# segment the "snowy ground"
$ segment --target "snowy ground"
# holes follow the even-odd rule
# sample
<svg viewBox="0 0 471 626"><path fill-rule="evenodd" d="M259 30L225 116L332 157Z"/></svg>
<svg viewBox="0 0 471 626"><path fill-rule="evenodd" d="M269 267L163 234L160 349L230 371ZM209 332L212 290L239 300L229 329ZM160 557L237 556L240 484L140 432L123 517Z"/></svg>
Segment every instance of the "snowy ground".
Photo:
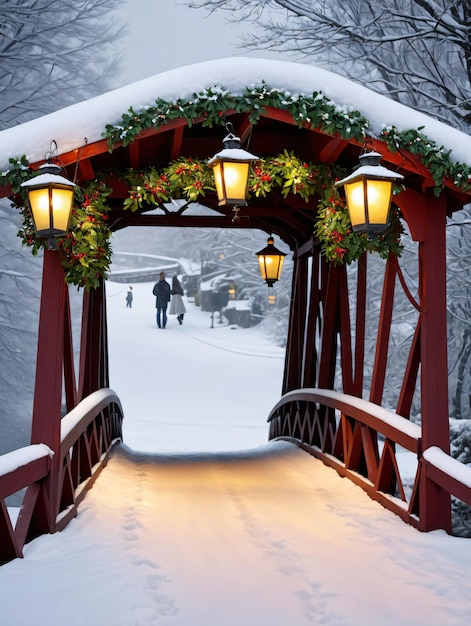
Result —
<svg viewBox="0 0 471 626"><path fill-rule="evenodd" d="M212 321L210 312L203 312L191 302L186 304L187 312L181 327L174 316L169 316L166 330L157 328L152 284L133 285L134 294L133 309L125 309L126 284L109 283L107 288L110 343L110 385L120 396L125 413L124 432L125 443L134 450L157 452L192 452L238 450L257 446L266 443L268 430L266 419L270 410L279 398L284 366L284 350L270 343L256 328L246 329L219 323L219 315Z"/></svg>
<svg viewBox="0 0 471 626"><path fill-rule="evenodd" d="M166 331L156 329L150 285L135 285L134 309L124 309L124 287L111 284L108 294L112 387L122 396L125 413L125 444L119 448L85 500L76 519L61 533L40 538L25 547L25 558L0 567L0 622L2 626L46 625L135 626L305 626L315 624L351 626L460 626L471 622L471 542L438 532L422 535L369 499L360 489L297 448L285 443L267 443L266 415L279 394L283 367L282 352L268 343L256 329L211 328L209 315L190 305L182 327L171 317Z"/></svg>

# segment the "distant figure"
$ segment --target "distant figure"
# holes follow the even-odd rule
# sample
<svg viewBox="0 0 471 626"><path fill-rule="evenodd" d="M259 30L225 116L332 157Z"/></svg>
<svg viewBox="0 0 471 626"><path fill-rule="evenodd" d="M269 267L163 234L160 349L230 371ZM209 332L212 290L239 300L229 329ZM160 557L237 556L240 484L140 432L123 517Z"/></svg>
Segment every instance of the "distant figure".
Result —
<svg viewBox="0 0 471 626"><path fill-rule="evenodd" d="M130 286L126 296L126 308L132 308L133 296L132 286Z"/></svg>
<svg viewBox="0 0 471 626"><path fill-rule="evenodd" d="M177 319L180 325L182 325L183 320L186 310L182 299L183 293L183 289L176 275L172 279L172 299L169 312L170 315L177 315Z"/></svg>
<svg viewBox="0 0 471 626"><path fill-rule="evenodd" d="M165 329L167 322L167 306L171 296L171 289L169 283L165 279L165 274L162 270L159 275L159 281L153 286L153 293L156 297L156 319L158 327Z"/></svg>

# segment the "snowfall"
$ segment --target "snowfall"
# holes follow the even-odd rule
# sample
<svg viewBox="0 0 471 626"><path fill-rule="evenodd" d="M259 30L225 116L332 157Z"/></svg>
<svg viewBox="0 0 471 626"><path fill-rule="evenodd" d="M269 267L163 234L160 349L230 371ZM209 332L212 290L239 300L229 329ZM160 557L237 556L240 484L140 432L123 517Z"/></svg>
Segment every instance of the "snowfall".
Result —
<svg viewBox="0 0 471 626"><path fill-rule="evenodd" d="M125 308L126 284L107 283L111 387L120 395L125 413L123 443L116 448L108 464L79 508L78 515L63 532L38 538L24 547L24 557L0 567L0 623L4 626L44 625L137 626L204 626L411 625L468 625L471 620L471 540L451 537L440 531L423 535L368 498L362 490L291 443L267 441L267 416L280 395L285 351L271 343L258 327L243 329L215 318L185 298L187 310L182 326L170 315L166 329L157 329L151 283L134 284L133 308Z"/></svg>

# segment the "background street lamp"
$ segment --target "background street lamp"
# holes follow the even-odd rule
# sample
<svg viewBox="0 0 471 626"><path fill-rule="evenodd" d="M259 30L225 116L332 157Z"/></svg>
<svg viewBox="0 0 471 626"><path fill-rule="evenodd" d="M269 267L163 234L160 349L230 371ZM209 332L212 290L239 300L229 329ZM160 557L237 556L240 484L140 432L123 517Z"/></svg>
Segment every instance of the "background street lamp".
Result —
<svg viewBox="0 0 471 626"><path fill-rule="evenodd" d="M210 159L207 165L213 169L218 202L219 206L228 205L236 207L247 205L247 192L250 167L252 163L259 161L258 157L242 149L240 138L234 135L232 131L233 127L231 123L226 123L226 129L230 132L223 140L224 148ZM235 218L237 218L237 211L235 211Z"/></svg>
<svg viewBox="0 0 471 626"><path fill-rule="evenodd" d="M39 237L48 239L48 249L54 249L58 248L54 237L63 235L67 232L73 201L75 184L58 174L62 168L49 162L40 167L42 173L37 176L22 183L21 187L26 189L29 203L32 213L36 235Z"/></svg>
<svg viewBox="0 0 471 626"><path fill-rule="evenodd" d="M393 183L405 177L378 164L383 156L375 152L364 153L359 157L360 165L354 172L345 178L335 183L335 187L344 186L348 211L352 225L353 231L358 232L376 233L385 230L389 223L389 216L393 187Z"/></svg>
<svg viewBox="0 0 471 626"><path fill-rule="evenodd" d="M269 236L267 242L267 246L263 249L256 253L259 263L262 279L266 281L268 287L272 287L275 282L279 280L283 264L284 258L286 254L277 249L274 245L274 240L272 236Z"/></svg>

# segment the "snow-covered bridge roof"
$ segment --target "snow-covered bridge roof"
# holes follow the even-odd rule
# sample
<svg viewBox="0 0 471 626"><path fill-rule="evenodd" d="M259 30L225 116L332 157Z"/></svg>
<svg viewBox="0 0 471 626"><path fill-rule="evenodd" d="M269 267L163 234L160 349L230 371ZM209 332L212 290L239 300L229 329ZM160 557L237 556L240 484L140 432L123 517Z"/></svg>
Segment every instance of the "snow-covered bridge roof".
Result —
<svg viewBox="0 0 471 626"><path fill-rule="evenodd" d="M266 83L268 87L305 95L320 91L340 106L356 109L370 121L372 133L377 133L385 126L394 125L400 130L423 127L423 132L438 144L452 151L453 159L471 165L471 137L459 131L332 72L310 65L280 61L249 58L226 58L183 67L158 74L4 131L0 133L0 170L7 169L9 157L18 157L25 153L31 163L42 160L53 138L57 143L60 153L69 152L83 145L85 137L89 144L100 140L106 124L117 123L130 106L137 110L154 103L156 97L169 100L181 97L190 98L192 94L216 85L233 93L242 93L245 88Z"/></svg>
<svg viewBox="0 0 471 626"><path fill-rule="evenodd" d="M112 192L108 198L110 228L114 230L135 225L149 225L235 228L256 228L280 236L293 250L311 244L317 209L315 198L307 204L301 196L272 189L266 197L250 197L250 208L239 221L233 220L232 207L218 207L214 192L206 192L203 203L213 210L212 215L195 215L185 209L168 211L160 205L156 213L149 210L156 207L149 203L135 212L123 210L123 204L129 197L129 186L122 178L108 176L106 171L124 172L131 168L138 173L150 167L161 169L180 157L192 157L205 161L219 150L225 133L220 122L229 119L244 142L250 140L250 151L261 157L274 158L285 150L312 164L336 165L351 171L365 146L365 135L371 148L383 154L383 163L402 174L408 193L416 196L408 205L414 211L417 195L432 194L438 186L445 188L446 211L450 214L469 202L470 194L458 185L468 180L471 166L471 138L461 132L329 71L304 64L248 58L228 58L196 64L168 71L63 109L0 133L0 170L9 169L9 159L25 156L34 168L43 162L53 140L57 143L61 165L70 166L66 175L83 187L102 174ZM419 159L416 149L424 145L433 157L427 167L425 151ZM413 144L398 134L412 129ZM0 187L0 197L11 194L11 187ZM438 161L439 181L429 167ZM446 168L442 168L442 158L449 161ZM254 111L261 114L254 120Z"/></svg>

